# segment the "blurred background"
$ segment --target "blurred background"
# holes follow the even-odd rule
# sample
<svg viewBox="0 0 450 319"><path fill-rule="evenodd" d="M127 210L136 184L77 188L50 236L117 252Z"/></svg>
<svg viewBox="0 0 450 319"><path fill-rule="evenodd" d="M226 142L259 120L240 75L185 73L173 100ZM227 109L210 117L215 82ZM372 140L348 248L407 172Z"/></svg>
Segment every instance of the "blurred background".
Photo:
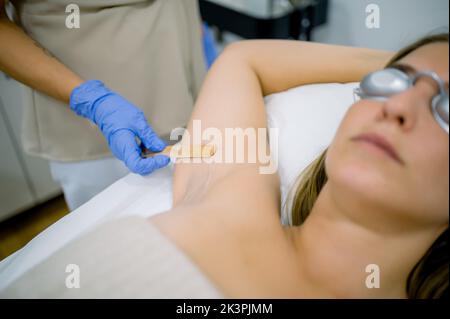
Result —
<svg viewBox="0 0 450 319"><path fill-rule="evenodd" d="M388 50L396 50L424 35L434 32L448 32L449 8L449 0L256 0L199 0L204 29L203 38L205 58L209 67L224 48L231 43L245 39L270 38L301 40ZM60 188L52 179L47 160L26 155L20 143L22 110L32 104L31 90L0 72L0 260L4 258L24 245L41 231L68 213ZM377 5L375 10L371 4Z"/></svg>
<svg viewBox="0 0 450 319"><path fill-rule="evenodd" d="M283 38L295 34L295 30L300 33L299 39L305 39L305 32L310 31L312 40L317 42L391 50L397 50L418 38L436 30L448 31L449 14L448 16L449 1L443 0L330 0L208 0L203 3L202 8L205 19L220 25L225 24L234 31L238 30L242 38L225 31L226 43L241 39L246 35L254 37L258 34L257 27L260 26L260 34ZM268 19L270 23L253 23L249 20L243 23L239 20L225 22L220 20L219 13L214 14L215 5L229 8L255 18ZM366 13L366 7L371 4L379 6L380 28L366 28L365 23L370 13ZM285 28L288 24L293 30L289 35ZM292 21L283 20L287 15ZM264 30L265 26L269 30Z"/></svg>

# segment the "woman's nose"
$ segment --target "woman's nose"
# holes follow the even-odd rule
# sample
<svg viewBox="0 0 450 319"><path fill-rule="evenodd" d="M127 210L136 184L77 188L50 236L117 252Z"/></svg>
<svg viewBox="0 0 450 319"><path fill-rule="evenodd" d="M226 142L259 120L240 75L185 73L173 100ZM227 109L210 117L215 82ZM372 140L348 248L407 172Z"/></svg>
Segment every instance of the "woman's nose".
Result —
<svg viewBox="0 0 450 319"><path fill-rule="evenodd" d="M389 98L383 103L382 110L382 115L381 115L384 120L389 121L397 125L403 130L407 131L412 129L417 121L418 115L421 105L423 106L425 103L425 98L416 92L416 88L412 88L406 91L395 95Z"/></svg>

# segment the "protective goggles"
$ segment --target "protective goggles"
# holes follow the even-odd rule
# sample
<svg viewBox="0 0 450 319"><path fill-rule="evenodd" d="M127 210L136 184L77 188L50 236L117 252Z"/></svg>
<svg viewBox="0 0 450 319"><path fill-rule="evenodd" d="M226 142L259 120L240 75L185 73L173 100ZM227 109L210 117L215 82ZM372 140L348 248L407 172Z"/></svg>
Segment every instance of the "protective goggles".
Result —
<svg viewBox="0 0 450 319"><path fill-rule="evenodd" d="M428 77L434 80L438 85L439 89L439 93L432 98L431 110L434 117L440 126L449 134L449 98L448 93L445 89L445 83L434 71L427 71L417 72L413 77L398 69L392 68L387 68L382 70L376 71L369 74L362 80L359 87L354 90L355 95L362 99L371 99L383 101L394 95L405 91L412 87L421 77Z"/></svg>

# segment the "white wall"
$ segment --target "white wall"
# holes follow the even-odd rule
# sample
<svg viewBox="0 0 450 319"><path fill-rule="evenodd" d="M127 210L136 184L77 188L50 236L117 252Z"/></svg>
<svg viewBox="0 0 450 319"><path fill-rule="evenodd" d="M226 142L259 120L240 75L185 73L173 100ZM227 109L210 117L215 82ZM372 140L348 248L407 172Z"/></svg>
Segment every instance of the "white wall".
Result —
<svg viewBox="0 0 450 319"><path fill-rule="evenodd" d="M449 0L330 0L329 16L327 25L316 29L313 35L314 41L336 44L375 48L389 50L397 50L424 35L440 27L445 27L443 31L448 32L449 18ZM366 15L366 6L371 3L376 4L380 7L380 29L368 29L365 25Z"/></svg>

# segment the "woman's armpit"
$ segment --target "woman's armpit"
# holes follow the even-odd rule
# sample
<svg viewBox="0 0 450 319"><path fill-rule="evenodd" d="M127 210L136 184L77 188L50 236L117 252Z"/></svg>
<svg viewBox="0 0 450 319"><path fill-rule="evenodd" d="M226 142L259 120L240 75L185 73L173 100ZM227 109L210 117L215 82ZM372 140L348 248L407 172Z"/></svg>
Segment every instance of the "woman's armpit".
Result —
<svg viewBox="0 0 450 319"><path fill-rule="evenodd" d="M252 223L261 221L265 217L280 218L280 186L278 174L266 175L259 174L258 170L253 166L250 165L244 166L237 167L223 175L213 174L212 168L208 169L203 166L204 171L200 174L197 172L191 176L196 176L196 179L190 179L186 184L187 188L174 195L174 201L179 207L186 206L198 205L210 207L208 215L219 214L224 218L223 214L226 214L226 218L239 218L243 224L249 225L244 220Z"/></svg>
<svg viewBox="0 0 450 319"><path fill-rule="evenodd" d="M207 164L186 164L180 163L175 165L175 168L173 180L173 208L183 203L196 201L200 201L202 197L209 189L211 182L212 167Z"/></svg>

